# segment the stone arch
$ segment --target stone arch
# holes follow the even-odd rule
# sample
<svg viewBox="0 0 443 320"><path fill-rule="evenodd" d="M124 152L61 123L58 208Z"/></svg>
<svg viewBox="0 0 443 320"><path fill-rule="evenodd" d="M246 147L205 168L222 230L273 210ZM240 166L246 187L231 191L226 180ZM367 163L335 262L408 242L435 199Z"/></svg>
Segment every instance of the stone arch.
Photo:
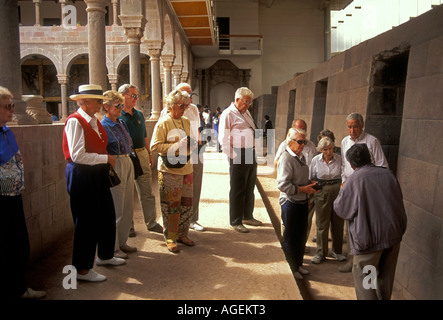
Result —
<svg viewBox="0 0 443 320"><path fill-rule="evenodd" d="M164 16L163 23L163 36L164 44L162 52L163 55L169 54L170 55L174 54L174 46L173 33L173 29L171 21L169 14L166 13Z"/></svg>
<svg viewBox="0 0 443 320"><path fill-rule="evenodd" d="M44 57L48 59L52 62L56 69L58 74L62 74L63 72L63 67L60 60L57 56L50 52L41 48L34 47L32 48L27 48L23 50L21 50L21 56L20 63L23 64L23 62L29 59L32 59L33 54L34 55L39 55Z"/></svg>
<svg viewBox="0 0 443 320"><path fill-rule="evenodd" d="M176 30L174 40L174 47L175 57L174 64L177 65L183 65L182 45L182 42L179 34Z"/></svg>
<svg viewBox="0 0 443 320"><path fill-rule="evenodd" d="M145 0L146 7L145 8L145 15L147 22L146 21L144 36L145 40L158 40L163 39L163 28L161 20L161 14L162 8L161 3L159 6L159 0Z"/></svg>

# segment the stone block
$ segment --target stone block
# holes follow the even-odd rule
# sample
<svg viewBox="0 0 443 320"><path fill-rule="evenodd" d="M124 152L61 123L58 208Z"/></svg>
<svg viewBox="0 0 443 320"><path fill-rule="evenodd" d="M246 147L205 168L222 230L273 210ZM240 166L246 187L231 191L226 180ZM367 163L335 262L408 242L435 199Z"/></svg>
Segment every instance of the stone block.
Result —
<svg viewBox="0 0 443 320"><path fill-rule="evenodd" d="M46 210L50 207L49 202L48 188L43 188L36 190L31 193L31 205L32 215L34 216L38 215L45 210Z"/></svg>
<svg viewBox="0 0 443 320"><path fill-rule="evenodd" d="M430 164L420 160L406 157L400 155L398 161L397 177L400 183L403 193L404 199L428 212L432 212L433 208L434 192L436 185L436 179L438 171L438 166Z"/></svg>
<svg viewBox="0 0 443 320"><path fill-rule="evenodd" d="M425 75L426 71L425 67L427 63L429 48L429 44L430 43L426 42L420 45L413 46L410 51L409 57L408 70L408 80L421 77Z"/></svg>
<svg viewBox="0 0 443 320"><path fill-rule="evenodd" d="M441 165L438 170L436 186L435 193L433 212L433 214L443 220L443 209L442 211L443 205L443 168ZM441 241L443 241L443 232L442 230L441 237ZM440 250L442 254L443 254L443 250ZM443 269L443 264L442 267Z"/></svg>
<svg viewBox="0 0 443 320"><path fill-rule="evenodd" d="M426 64L426 73L430 75L431 74L442 74L443 72L443 37L440 37L429 42L429 53L427 57Z"/></svg>
<svg viewBox="0 0 443 320"><path fill-rule="evenodd" d="M431 138L434 137L441 137L443 134L443 121L429 120L420 120L419 123L418 129L416 133L416 139L420 142L416 147L417 157L422 160L431 164L435 164L443 167L443 148L440 139L436 138ZM430 135L432 132L432 137Z"/></svg>

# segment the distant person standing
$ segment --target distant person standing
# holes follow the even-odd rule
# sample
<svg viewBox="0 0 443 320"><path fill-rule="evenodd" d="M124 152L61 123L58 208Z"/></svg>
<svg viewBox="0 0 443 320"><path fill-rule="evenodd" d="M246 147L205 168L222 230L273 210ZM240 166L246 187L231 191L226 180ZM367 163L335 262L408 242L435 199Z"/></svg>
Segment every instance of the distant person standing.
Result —
<svg viewBox="0 0 443 320"><path fill-rule="evenodd" d="M248 108L252 105L253 93L249 88L241 87L235 92L235 100L228 108L224 110L220 118L219 129L219 137L223 152L229 157L230 169L229 167L230 179L229 206L230 214L230 224L234 230L243 233L250 232L244 225L262 226L261 222L253 217L254 205L255 198L254 191L256 181L257 167L255 148L255 131L256 127Z"/></svg>
<svg viewBox="0 0 443 320"><path fill-rule="evenodd" d="M347 179L334 203L334 209L338 216L349 221L350 247L353 258L353 275L356 294L358 300L389 300L391 297L400 245L402 237L406 230L407 222L402 193L400 186L394 175L389 169L372 164L370 152L366 144L357 143L350 147L345 155L351 166L355 171ZM369 273L368 267L374 279L370 286L365 280Z"/></svg>
<svg viewBox="0 0 443 320"><path fill-rule="evenodd" d="M271 120L270 119L269 115L266 115L264 116L265 122L263 134L263 144L265 148L266 146L266 152L263 154L266 156L269 150L270 152L271 150L271 154L274 154L274 146L273 142L274 138L274 135L271 136L271 139L268 140L268 136L269 130L271 130L273 129L273 125Z"/></svg>
<svg viewBox="0 0 443 320"><path fill-rule="evenodd" d="M156 205L156 201L152 189L152 172L153 162L149 145L145 124L145 119L143 113L135 108L136 102L138 98L138 89L134 86L129 84L125 84L120 87L118 91L124 98L122 114L119 118L123 120L127 126L133 142L134 149L140 161L141 166L144 173L135 179L135 185L146 225L148 230L157 233L163 233L163 227L157 222Z"/></svg>

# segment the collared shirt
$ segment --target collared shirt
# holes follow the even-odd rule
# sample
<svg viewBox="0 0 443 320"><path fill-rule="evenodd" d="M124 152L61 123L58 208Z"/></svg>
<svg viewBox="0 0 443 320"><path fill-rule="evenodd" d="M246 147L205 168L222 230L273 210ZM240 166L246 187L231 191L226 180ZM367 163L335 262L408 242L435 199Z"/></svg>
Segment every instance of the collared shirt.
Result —
<svg viewBox="0 0 443 320"><path fill-rule="evenodd" d="M310 180L317 178L323 180L333 180L341 178L341 156L334 154L331 160L328 163L324 160L322 152L312 159L310 166Z"/></svg>
<svg viewBox="0 0 443 320"><path fill-rule="evenodd" d="M242 114L232 102L231 105L225 110L223 112L220 118L219 127L219 140L221 144L223 152L228 155L233 160L237 155L233 148L254 148L254 143L255 125L252 116L248 110Z"/></svg>
<svg viewBox="0 0 443 320"><path fill-rule="evenodd" d="M145 139L147 135L145 124L145 119L143 113L137 109L133 108L133 112L131 116L131 114L122 110L122 115L118 118L123 120L127 126L133 142L133 147L136 149L142 148L146 146Z"/></svg>
<svg viewBox="0 0 443 320"><path fill-rule="evenodd" d="M294 202L308 200L308 194L299 191L299 186L305 186L309 184L309 168L288 146L282 154L277 166L277 186L280 191L279 201L280 205L288 201Z"/></svg>
<svg viewBox="0 0 443 320"><path fill-rule="evenodd" d="M86 152L85 145L85 140L84 131L81 124L76 118L72 117L66 122L64 130L65 130L70 156L73 162L80 164L93 165L99 164L103 164L107 163L108 159L108 155L104 154L90 153ZM79 108L77 111L91 126L96 133L100 136L97 123L98 119L94 116L92 117L87 114L83 109Z"/></svg>
<svg viewBox="0 0 443 320"><path fill-rule="evenodd" d="M24 170L22 157L13 132L6 125L0 128L0 195L9 196L15 196L21 194L24 188Z"/></svg>
<svg viewBox="0 0 443 320"><path fill-rule="evenodd" d="M342 181L345 182L346 180L354 171L345 156L350 147L357 143L365 143L369 150L371 157L371 161L374 165L389 168L387 160L384 154L379 141L377 138L363 131L361 135L354 141L350 136L346 136L342 141L341 146L342 170Z"/></svg>
<svg viewBox="0 0 443 320"><path fill-rule="evenodd" d="M105 129L108 136L107 152L111 155L121 155L130 153L132 148L132 140L130 135L124 122L119 118L117 123L113 121L106 116L104 116L101 123Z"/></svg>

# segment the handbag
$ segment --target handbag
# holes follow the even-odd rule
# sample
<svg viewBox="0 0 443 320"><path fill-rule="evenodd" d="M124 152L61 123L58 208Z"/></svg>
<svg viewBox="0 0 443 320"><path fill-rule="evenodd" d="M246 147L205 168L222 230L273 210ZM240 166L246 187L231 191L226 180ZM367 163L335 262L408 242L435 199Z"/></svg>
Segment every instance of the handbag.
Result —
<svg viewBox="0 0 443 320"><path fill-rule="evenodd" d="M136 152L133 150L134 151L130 153L130 158L132 161L134 169L134 179L136 179L144 173L140 163L140 161Z"/></svg>
<svg viewBox="0 0 443 320"><path fill-rule="evenodd" d="M108 176L109 188L114 187L120 184L121 182L117 174L111 165L109 165L109 172Z"/></svg>
<svg viewBox="0 0 443 320"><path fill-rule="evenodd" d="M168 168L181 168L185 166L189 160L190 159L190 155L184 156L170 157L173 159L177 160L175 164L173 164L169 161L168 156L161 155L161 157L165 166Z"/></svg>

